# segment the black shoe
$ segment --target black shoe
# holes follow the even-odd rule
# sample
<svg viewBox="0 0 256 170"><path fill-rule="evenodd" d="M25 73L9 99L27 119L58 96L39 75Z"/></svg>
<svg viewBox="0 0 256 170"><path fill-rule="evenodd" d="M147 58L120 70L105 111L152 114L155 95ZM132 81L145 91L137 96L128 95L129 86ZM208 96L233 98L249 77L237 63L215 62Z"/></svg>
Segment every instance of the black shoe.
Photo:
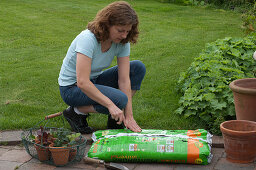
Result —
<svg viewBox="0 0 256 170"><path fill-rule="evenodd" d="M79 132L82 134L91 134L93 132L93 128L89 127L88 123L87 122L87 118L89 117L89 113L88 115L79 115L80 117L80 119L83 125L83 126L82 130L81 128Z"/></svg>
<svg viewBox="0 0 256 170"><path fill-rule="evenodd" d="M123 123L119 124L121 125L117 124L117 121L114 119L112 119L111 115L108 116L107 129L124 129L125 127Z"/></svg>
<svg viewBox="0 0 256 170"><path fill-rule="evenodd" d="M68 107L65 111L64 109L63 114L66 119L70 125L73 131L78 132L82 134L88 134L93 132L93 130L90 126L89 128L86 118L87 118L87 115L81 115L77 114L74 110L74 107L70 107L72 106Z"/></svg>

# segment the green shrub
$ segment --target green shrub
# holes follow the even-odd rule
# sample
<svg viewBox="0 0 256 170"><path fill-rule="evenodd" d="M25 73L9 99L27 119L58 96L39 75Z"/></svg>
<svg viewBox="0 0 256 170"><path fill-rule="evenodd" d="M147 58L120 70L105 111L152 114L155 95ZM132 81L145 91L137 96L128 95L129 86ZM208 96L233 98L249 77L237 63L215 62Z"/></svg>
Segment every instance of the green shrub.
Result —
<svg viewBox="0 0 256 170"><path fill-rule="evenodd" d="M256 49L256 34L252 34L244 38L230 38L220 39L212 43L207 44L206 47L198 57L194 59L194 61L186 72L181 73L178 83L178 90L182 96L179 101L179 107L175 112L186 116L184 117L189 117L193 116L198 117L204 122L208 124L207 128L214 134L220 134L219 124L225 120L231 119L235 119L235 111L232 92L229 87L229 85L233 80L248 77L254 77L255 62L253 59L253 53Z"/></svg>

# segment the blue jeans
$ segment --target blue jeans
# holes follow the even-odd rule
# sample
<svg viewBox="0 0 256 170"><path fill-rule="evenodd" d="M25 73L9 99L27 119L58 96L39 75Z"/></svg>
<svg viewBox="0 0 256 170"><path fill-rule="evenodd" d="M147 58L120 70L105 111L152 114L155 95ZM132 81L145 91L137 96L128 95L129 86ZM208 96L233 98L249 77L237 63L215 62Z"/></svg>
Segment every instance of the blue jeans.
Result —
<svg viewBox="0 0 256 170"><path fill-rule="evenodd" d="M125 93L118 89L118 65L113 67L106 70L100 75L96 78L91 80L99 91L109 98L115 105L121 109L121 110L125 108L127 103L128 99ZM79 106L84 106L93 105L95 110L100 113L106 114L110 114L107 108L99 104L91 99L85 94L74 84L75 85L64 86L60 86L60 93L63 100L67 105L76 107ZM134 90L140 90L140 88L141 84L146 72L146 70L145 65L140 61L136 60L134 61L130 61L130 71L131 89Z"/></svg>

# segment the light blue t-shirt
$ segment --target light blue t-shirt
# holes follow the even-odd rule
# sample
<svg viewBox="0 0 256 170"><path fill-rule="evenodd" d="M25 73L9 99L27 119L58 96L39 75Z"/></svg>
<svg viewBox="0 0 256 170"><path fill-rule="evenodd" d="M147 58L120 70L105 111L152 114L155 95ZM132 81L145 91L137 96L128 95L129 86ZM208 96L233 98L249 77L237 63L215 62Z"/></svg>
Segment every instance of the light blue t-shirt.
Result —
<svg viewBox="0 0 256 170"><path fill-rule="evenodd" d="M123 44L119 43L112 43L111 47L110 48L107 52L102 52L101 49L101 45L97 40L95 36L90 30L87 29L83 31L73 40L67 52L66 56L63 61L58 80L59 85L62 86L66 86L71 85L77 82L76 75L76 66L77 52L81 53L91 58L92 59L91 72L90 78L94 78L101 74L103 72L102 70L109 67L111 63L115 56L118 57L125 57L130 55L130 43Z"/></svg>

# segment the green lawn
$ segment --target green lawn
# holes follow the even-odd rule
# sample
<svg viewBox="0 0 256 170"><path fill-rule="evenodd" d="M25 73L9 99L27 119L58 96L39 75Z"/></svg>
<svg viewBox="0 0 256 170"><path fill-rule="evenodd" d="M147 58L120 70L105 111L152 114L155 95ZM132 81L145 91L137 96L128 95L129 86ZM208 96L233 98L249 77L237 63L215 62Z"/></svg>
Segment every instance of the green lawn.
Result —
<svg viewBox="0 0 256 170"><path fill-rule="evenodd" d="M59 95L57 80L62 61L71 42L87 25L94 17L97 11L112 1L107 0L14 0L0 0L0 130L11 129L18 129L31 127L44 118L45 115L61 111L67 107ZM229 36L234 37L240 37L244 35L241 29L242 22L239 14L227 11L163 3L155 0L134 0L130 2L137 12L140 20L140 37L138 43L131 47L131 60L137 59L145 62L147 73L141 89L135 96L133 102L134 115L139 125L145 129L186 129L205 128L198 119L186 119L173 113L178 105L179 96L175 91L175 85L180 73L186 70L190 65L194 57L197 57L207 43ZM106 128L106 115L95 114L90 117L89 124L96 129Z"/></svg>

